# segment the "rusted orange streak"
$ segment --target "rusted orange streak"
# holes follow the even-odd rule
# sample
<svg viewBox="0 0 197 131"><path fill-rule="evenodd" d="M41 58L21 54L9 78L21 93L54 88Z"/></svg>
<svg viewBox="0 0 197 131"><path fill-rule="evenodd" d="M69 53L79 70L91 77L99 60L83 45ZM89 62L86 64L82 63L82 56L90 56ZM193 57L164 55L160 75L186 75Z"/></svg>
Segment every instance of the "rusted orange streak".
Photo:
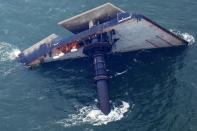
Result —
<svg viewBox="0 0 197 131"><path fill-rule="evenodd" d="M152 42L148 40L144 40L156 48L161 48L159 46Z"/></svg>
<svg viewBox="0 0 197 131"><path fill-rule="evenodd" d="M167 44L172 47L173 46L175 46L166 40L157 35L156 36L156 37L163 41Z"/></svg>
<svg viewBox="0 0 197 131"><path fill-rule="evenodd" d="M170 38L176 41L178 44L183 45L181 41L178 39L169 34L158 27L151 23L145 20L146 23L150 26L154 28L162 33L166 35Z"/></svg>

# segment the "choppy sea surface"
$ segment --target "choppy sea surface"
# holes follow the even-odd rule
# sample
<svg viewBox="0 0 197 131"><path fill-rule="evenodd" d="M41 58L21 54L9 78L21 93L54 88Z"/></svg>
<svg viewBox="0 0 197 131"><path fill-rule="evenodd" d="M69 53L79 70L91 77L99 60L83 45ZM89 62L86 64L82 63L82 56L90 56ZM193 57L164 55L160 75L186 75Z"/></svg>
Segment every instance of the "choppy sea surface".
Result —
<svg viewBox="0 0 197 131"><path fill-rule="evenodd" d="M104 0L79 0L75 1L67 0L0 0L0 131L81 131L139 131L197 131L197 46L195 41L197 34L197 0L167 0L163 1L153 0L112 0L108 1ZM113 55L107 57L107 67L110 78L110 99L112 106L112 112L107 116L103 115L99 110L97 106L98 104L96 88L93 82L93 68L88 59L62 61L45 64L33 69L26 68L15 60L18 54L22 51L50 34L55 33L63 37L69 37L71 33L60 27L55 23L105 3L110 2L128 12L143 14L189 42L189 46L185 48L177 48L139 51L135 52Z"/></svg>

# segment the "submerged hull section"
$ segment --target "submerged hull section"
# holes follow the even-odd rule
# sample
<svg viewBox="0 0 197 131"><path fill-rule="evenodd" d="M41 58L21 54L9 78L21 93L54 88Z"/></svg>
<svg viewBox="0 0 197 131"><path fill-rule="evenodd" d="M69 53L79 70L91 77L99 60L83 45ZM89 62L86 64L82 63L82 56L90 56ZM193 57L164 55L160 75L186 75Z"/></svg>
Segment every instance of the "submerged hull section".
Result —
<svg viewBox="0 0 197 131"><path fill-rule="evenodd" d="M84 45L80 43L86 40L91 36L95 34L99 34L104 32L108 32L114 29L115 33L113 36L117 41L113 44L111 53L117 53L126 52L144 49L161 48L177 46L187 45L186 41L176 36L167 30L157 24L146 17L142 15L131 14L127 13L123 13L116 16L118 17L109 21L74 35L68 38L63 39L55 34L51 35L38 43L27 49L20 54L20 61L25 64L29 66L33 66L40 63L50 62L60 60L71 59L85 57L83 51Z"/></svg>

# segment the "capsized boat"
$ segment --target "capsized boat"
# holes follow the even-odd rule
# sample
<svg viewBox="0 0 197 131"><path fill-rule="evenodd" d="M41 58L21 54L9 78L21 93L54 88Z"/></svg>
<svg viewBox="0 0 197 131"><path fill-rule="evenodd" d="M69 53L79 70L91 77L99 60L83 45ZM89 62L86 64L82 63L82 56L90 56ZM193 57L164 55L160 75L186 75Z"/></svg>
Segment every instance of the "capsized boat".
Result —
<svg viewBox="0 0 197 131"><path fill-rule="evenodd" d="M117 53L129 52L138 50L149 49L154 49L170 47L183 46L187 45L188 42L177 36L161 26L151 20L145 16L140 14L130 13L126 12L115 6L110 3L105 4L68 19L62 21L58 23L61 26L73 33L72 37L65 38L52 34L22 52L19 56L19 61L24 64L32 67L39 64L61 60L81 58L86 57L90 57L94 62L94 67L95 75L94 79L97 86L98 99L99 101L101 111L106 115L110 113L110 106L108 92L108 78L105 65L105 55Z"/></svg>

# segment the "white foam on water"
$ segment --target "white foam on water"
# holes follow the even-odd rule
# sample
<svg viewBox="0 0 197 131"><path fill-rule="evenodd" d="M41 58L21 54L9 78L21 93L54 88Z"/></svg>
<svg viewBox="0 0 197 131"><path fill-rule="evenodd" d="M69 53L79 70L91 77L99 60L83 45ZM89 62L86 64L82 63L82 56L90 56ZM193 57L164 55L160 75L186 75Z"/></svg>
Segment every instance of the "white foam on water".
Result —
<svg viewBox="0 0 197 131"><path fill-rule="evenodd" d="M19 49L12 45L8 43L4 42L0 42L0 61L2 62L6 61L10 61L16 59L21 52Z"/></svg>
<svg viewBox="0 0 197 131"><path fill-rule="evenodd" d="M113 108L109 114L108 115L104 115L96 106L97 105L91 106L86 106L80 109L79 110L77 114L72 114L68 115L68 118L66 118L57 122L58 123L63 124L65 128L66 127L75 126L79 125L83 123L85 124L86 123L91 124L95 126L106 125L107 123L116 121L121 120L124 116L125 113L128 112L130 106L129 103L122 101L122 105L118 106L120 107L113 106Z"/></svg>
<svg viewBox="0 0 197 131"><path fill-rule="evenodd" d="M126 73L128 70L125 70L121 72L117 72L115 75L115 77Z"/></svg>
<svg viewBox="0 0 197 131"><path fill-rule="evenodd" d="M13 72L14 72L19 65L15 63L14 62L15 59L17 58L21 51L16 47L11 44L10 44L6 42L0 42L0 78L3 77L4 77Z"/></svg>
<svg viewBox="0 0 197 131"><path fill-rule="evenodd" d="M195 43L195 39L194 36L188 33L183 33L179 31L172 29L170 29L171 32L180 37L189 43L189 45L193 45L191 44Z"/></svg>

